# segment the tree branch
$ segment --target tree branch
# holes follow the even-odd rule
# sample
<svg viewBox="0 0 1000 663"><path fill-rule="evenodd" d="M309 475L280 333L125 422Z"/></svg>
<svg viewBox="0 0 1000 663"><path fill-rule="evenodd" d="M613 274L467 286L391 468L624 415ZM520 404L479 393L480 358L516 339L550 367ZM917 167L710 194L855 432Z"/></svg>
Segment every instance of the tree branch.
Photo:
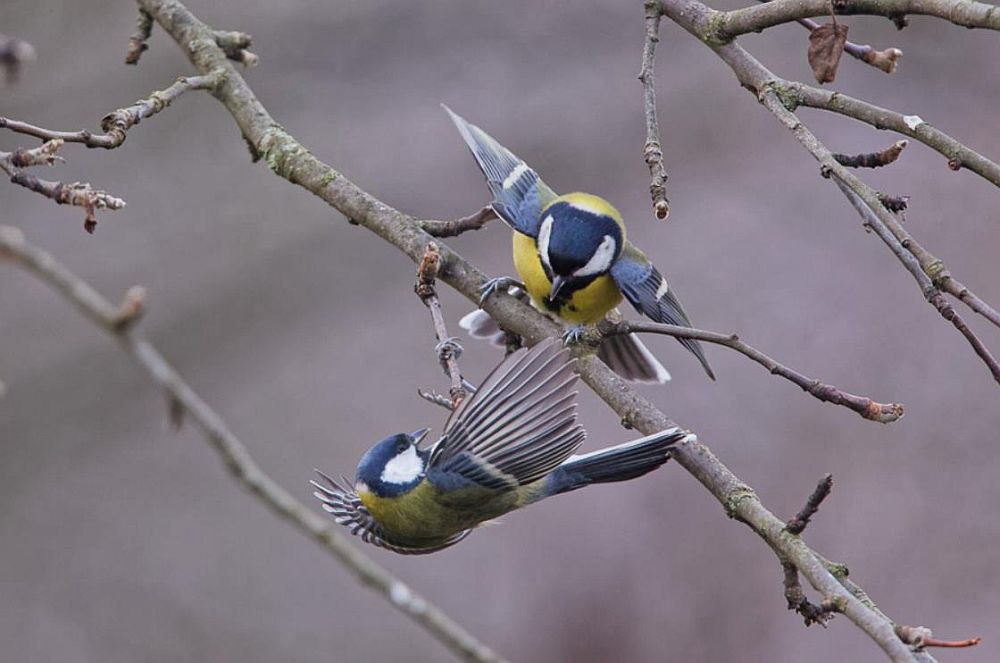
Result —
<svg viewBox="0 0 1000 663"><path fill-rule="evenodd" d="M430 238L413 220L365 192L327 164L323 163L277 124L220 50L213 47L212 31L199 21L177 0L137 0L177 42L199 72L223 70L223 79L213 93L229 110L256 158L261 159L277 174L315 194L354 222L390 242L415 262L420 259ZM784 523L765 508L752 489L739 479L702 442L688 442L673 451L672 458L695 478L724 506L726 513L751 527L784 561L790 561L818 592L842 602L844 614L874 640L895 661L912 661L916 658L894 632L894 625L883 614L868 607L827 568L825 560L802 541L784 531ZM648 434L677 425L591 354L579 357L576 368L583 381L622 418L624 423ZM484 309L505 328L517 333L532 342L560 333L560 328L528 305L502 293L486 301ZM440 278L475 303L486 276L445 245L440 243L441 261Z"/></svg>
<svg viewBox="0 0 1000 663"><path fill-rule="evenodd" d="M902 56L902 51L897 48L890 48L882 50L878 50L869 45L861 45L847 40L844 45L844 51L853 57L882 71L890 74L895 72L899 60ZM802 18L795 21L812 32L819 28L821 24L810 18ZM763 3L769 2L773 0L757 0Z"/></svg>
<svg viewBox="0 0 1000 663"><path fill-rule="evenodd" d="M478 230L484 227L490 222L498 218L495 212L491 206L485 206L477 212L465 217L448 221L434 220L419 220L420 227L431 236L443 238L457 236L472 230Z"/></svg>
<svg viewBox="0 0 1000 663"><path fill-rule="evenodd" d="M668 176L664 165L657 114L654 73L655 53L656 45L659 41L659 27L661 14L658 5L658 0L645 0L645 36L641 70L638 78L642 84L644 93L644 110L647 136L643 151L644 159L649 170L651 179L650 192L655 216L659 219L666 219L669 215L669 201L666 196L665 186Z"/></svg>
<svg viewBox="0 0 1000 663"><path fill-rule="evenodd" d="M467 660L497 662L503 660L440 610L349 543L347 537L335 530L332 521L314 512L297 500L259 467L245 446L229 429L218 414L200 398L148 340L134 332L126 320L134 322L141 303L132 289L118 308L110 303L88 284L71 272L47 252L28 243L17 228L0 226L0 258L6 258L41 279L69 301L89 319L116 339L122 347L166 394L172 407L178 408L192 419L237 481L275 513L318 543L364 584L383 596L402 612L424 628L455 654Z"/></svg>
<svg viewBox="0 0 1000 663"><path fill-rule="evenodd" d="M457 408L467 394L458 364L462 349L455 339L449 336L435 288L435 282L440 266L440 254L436 243L430 241L418 266L415 292L422 302L430 311L433 325L438 343L436 350L443 370L450 380L451 409Z"/></svg>
<svg viewBox="0 0 1000 663"><path fill-rule="evenodd" d="M821 173L825 175L833 174L850 187L904 248L907 255L914 256L910 249L923 252L923 256L928 265L938 265L938 260L922 249L882 203L877 192L870 188L834 159L832 154L809 130L789 108L795 108L798 98L793 90L810 88L799 83L791 84L777 77L737 43L714 43L707 36L718 13L696 0L663 0L660 5L665 15L705 43L730 66L742 85L753 92L761 103L784 125L821 165ZM925 294L941 315L960 331L987 366L996 381L1000 381L996 362L985 347L943 298L931 298L923 287ZM979 312L992 321L997 317L993 309L973 295L963 286L964 297L959 298L971 307L976 300ZM902 255L893 250L909 271L909 265ZM831 93L840 98L839 93Z"/></svg>
<svg viewBox="0 0 1000 663"><path fill-rule="evenodd" d="M837 0L831 4L834 12L841 15L873 15L893 18L908 15L927 15L937 17L964 27L1000 30L1000 13L994 5L968 0ZM829 15L831 6L830 0L772 0L764 4L723 12L714 12L712 36L717 41L727 41L742 34L762 31L767 28L805 18Z"/></svg>
<svg viewBox="0 0 1000 663"><path fill-rule="evenodd" d="M764 367L771 373L787 379L821 401L847 407L867 419L883 423L892 423L904 415L904 405L897 403L882 404L865 397L854 395L801 374L743 342L737 334L725 334L687 327L644 321L618 321L606 320L598 323L598 331L605 336L635 333L655 333L681 338L693 339L725 346L740 353Z"/></svg>
<svg viewBox="0 0 1000 663"><path fill-rule="evenodd" d="M158 113L167 107L178 97L190 90L212 89L218 80L218 74L210 73L201 76L181 77L174 83L164 90L153 92L148 98L140 100L130 106L112 111L101 120L101 127L105 134L94 134L87 130L74 132L54 131L35 126L21 121L0 117L0 127L48 141L53 140L60 140L71 143L81 143L90 148L114 149L120 146L126 139L128 130L142 120Z"/></svg>

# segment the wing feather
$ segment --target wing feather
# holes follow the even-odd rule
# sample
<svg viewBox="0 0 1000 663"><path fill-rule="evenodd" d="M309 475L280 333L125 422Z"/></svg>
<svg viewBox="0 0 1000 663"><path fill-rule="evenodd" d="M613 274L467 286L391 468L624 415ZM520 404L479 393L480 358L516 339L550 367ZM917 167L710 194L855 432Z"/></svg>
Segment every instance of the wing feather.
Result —
<svg viewBox="0 0 1000 663"><path fill-rule="evenodd" d="M550 472L574 452L584 440L585 433L576 420L576 393L573 389L577 378L573 371L573 361L558 341L548 339L529 350L523 349L511 355L489 375L474 395L462 402L449 419L442 437L432 449L428 463L428 471L456 472L471 480L489 477L490 487L499 487L506 483L511 488L538 480Z"/></svg>
<svg viewBox="0 0 1000 663"><path fill-rule="evenodd" d="M657 322L688 327L692 325L687 315L664 278L656 268L639 249L628 243L621 257L611 266L610 274L624 295L640 313ZM710 378L715 379L714 373L709 365L701 345L697 340L679 338L678 342L695 355Z"/></svg>
<svg viewBox="0 0 1000 663"><path fill-rule="evenodd" d="M442 105L449 115L477 162L486 179L494 198L492 206L499 216L517 231L531 237L537 237L541 211L557 195L540 178L534 170L481 129L463 119L446 106Z"/></svg>

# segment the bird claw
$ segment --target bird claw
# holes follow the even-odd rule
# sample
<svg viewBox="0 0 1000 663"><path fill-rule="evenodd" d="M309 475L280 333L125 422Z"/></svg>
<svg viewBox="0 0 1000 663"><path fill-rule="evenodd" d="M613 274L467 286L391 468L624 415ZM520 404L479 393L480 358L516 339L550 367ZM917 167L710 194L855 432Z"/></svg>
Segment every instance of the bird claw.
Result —
<svg viewBox="0 0 1000 663"><path fill-rule="evenodd" d="M524 284L511 277L506 276L502 276L488 280L482 287L480 291L479 307L482 308L488 298L500 290L504 290L513 295L519 298L523 297L526 291ZM510 293L511 287L521 292Z"/></svg>
<svg viewBox="0 0 1000 663"><path fill-rule="evenodd" d="M586 325L577 325L567 329L563 334L562 338L565 346L567 346L579 343L583 340L586 335L587 329Z"/></svg>
<svg viewBox="0 0 1000 663"><path fill-rule="evenodd" d="M458 360L461 356L463 349L456 337L450 337L436 344L435 351L438 356L439 362L446 374L448 373L447 364L448 359L453 359Z"/></svg>

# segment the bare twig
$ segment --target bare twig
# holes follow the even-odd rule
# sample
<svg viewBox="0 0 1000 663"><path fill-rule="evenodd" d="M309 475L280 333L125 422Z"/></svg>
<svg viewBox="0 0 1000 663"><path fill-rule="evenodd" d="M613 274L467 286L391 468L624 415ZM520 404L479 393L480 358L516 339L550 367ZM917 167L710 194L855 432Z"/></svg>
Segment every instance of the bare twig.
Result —
<svg viewBox="0 0 1000 663"><path fill-rule="evenodd" d="M215 30L213 33L216 44L222 49L227 58L240 63L245 67L257 66L259 60L258 56L248 50L252 43L252 36L246 33L235 31L227 31Z"/></svg>
<svg viewBox="0 0 1000 663"><path fill-rule="evenodd" d="M667 16L690 32L715 51L731 68L743 86L754 92L760 102L784 125L821 165L821 174L834 174L851 188L891 233L898 243L911 245L906 254L922 249L883 204L878 193L866 185L833 158L829 150L818 140L792 111L801 100L800 91L815 89L798 83L792 84L777 77L737 43L714 43L708 37L716 22L714 18L718 13L696 0L663 0L661 7ZM931 301L946 320L952 322L968 341L996 378L996 364L989 352L944 299L936 297ZM1000 318L991 307L969 293L966 287L960 299L995 324ZM924 259L929 268L941 263L925 252ZM773 2L755 8L768 8ZM919 128L917 122L918 118L910 123ZM832 93L839 100L842 95Z"/></svg>
<svg viewBox="0 0 1000 663"><path fill-rule="evenodd" d="M797 105L830 111L858 120L881 130L890 130L916 140L933 149L948 159L949 168L955 170L966 168L1000 187L1000 165L975 151L916 115L907 115L877 106L835 91L821 89L801 83L782 80L769 73L771 86L779 93L788 110L794 110Z"/></svg>
<svg viewBox="0 0 1000 663"><path fill-rule="evenodd" d="M850 155L835 153L831 155L837 162L846 167L863 168L874 168L883 167L892 163L897 160L901 153L908 143L906 140L899 140L887 148L879 152Z"/></svg>
<svg viewBox="0 0 1000 663"><path fill-rule="evenodd" d="M892 18L909 14L934 16L964 27L1000 30L1000 13L995 12L995 5L968 0L839 0L832 4L834 12L843 15L874 15ZM772 0L767 3L724 12L716 12L715 25L711 37L719 41L726 41L742 34L762 31L767 28L805 18L829 15L831 5L830 0Z"/></svg>
<svg viewBox="0 0 1000 663"><path fill-rule="evenodd" d="M495 212L491 206L486 206L473 214L457 219L445 221L437 220L423 220L419 221L421 228L431 236L440 238L457 236L472 230L479 230L492 221L498 218Z"/></svg>
<svg viewBox="0 0 1000 663"><path fill-rule="evenodd" d="M818 483L816 488L810 495L802 509L792 518L788 522L785 529L791 534L800 535L806 528L811 519L815 514L821 504L831 492L833 481L832 474L826 474Z"/></svg>
<svg viewBox="0 0 1000 663"><path fill-rule="evenodd" d="M13 154L0 151L0 169L9 175L10 181L51 199L56 203L82 207L85 212L84 227L88 233L93 233L97 224L96 209L120 209L126 205L125 201L100 190L93 189L89 183L76 182L69 184L41 179L14 165L16 161L32 166L54 161L57 157L55 153L61 143L57 138L34 150L21 150Z"/></svg>
<svg viewBox="0 0 1000 663"><path fill-rule="evenodd" d="M417 391L418 396L434 404L444 408L452 412L455 408L452 401L449 397L444 396L433 391L426 391L419 389Z"/></svg>
<svg viewBox="0 0 1000 663"><path fill-rule="evenodd" d="M125 64L135 65L138 64L141 54L150 48L146 42L150 37L153 25L153 19L148 13L140 9L136 25L136 29L129 39L129 43L125 59Z"/></svg>
<svg viewBox="0 0 1000 663"><path fill-rule="evenodd" d="M441 258L437 243L429 242L426 247L425 252L418 266L417 279L414 290L417 295L430 311L436 337L438 341L437 350L442 367L451 381L450 393L452 409L457 408L467 394L458 364L458 359L461 354L461 347L448 333L435 287L435 283L440 265Z"/></svg>
<svg viewBox="0 0 1000 663"><path fill-rule="evenodd" d="M825 627L837 611L830 604L816 605L807 598L801 586L797 569L793 563L783 562L782 567L784 575L783 581L784 593L789 611L793 610L802 616L806 627L817 624Z"/></svg>
<svg viewBox="0 0 1000 663"><path fill-rule="evenodd" d="M861 45L847 40L844 46L844 51L853 57L866 63L886 73L894 73L898 65L898 61L902 56L902 51L897 48L890 48L882 50L878 50L869 45ZM795 21L812 32L820 28L820 23L810 18L802 18ZM773 0L757 0L760 2L765 3Z"/></svg>
<svg viewBox="0 0 1000 663"><path fill-rule="evenodd" d="M981 642L982 638L978 636L962 640L942 640L932 637L932 631L925 627L920 626L914 627L902 625L896 626L896 633L903 641L908 643L916 649L921 649L929 647L948 648L963 648L977 645Z"/></svg>
<svg viewBox="0 0 1000 663"><path fill-rule="evenodd" d="M657 115L654 73L655 53L656 45L659 41L659 26L661 14L659 10L658 0L645 0L645 37L643 50L641 71L638 77L642 84L644 93L644 110L647 136L643 151L643 155L651 176L650 191L655 216L659 219L666 219L669 215L669 201L666 196L665 186L668 176L664 166Z"/></svg>
<svg viewBox="0 0 1000 663"><path fill-rule="evenodd" d="M105 134L94 134L87 130L82 130L75 132L53 131L8 118L0 117L0 127L48 141L56 139L72 143L81 143L91 148L113 149L119 147L126 139L128 130L141 121L165 109L178 97L190 90L212 89L218 83L218 76L215 72L204 75L180 78L167 88L161 91L154 91L148 98L140 100L130 106L112 111L101 120L101 127Z"/></svg>
<svg viewBox="0 0 1000 663"><path fill-rule="evenodd" d="M11 258L18 265L41 279L69 301L94 323L117 339L121 346L168 396L169 401L191 418L238 482L274 512L315 541L340 562L364 584L383 596L399 610L423 627L454 653L468 660L497 662L503 660L437 608L364 554L349 544L346 536L336 531L331 521L310 510L264 472L252 457L246 447L229 429L216 412L209 407L168 363L150 342L133 331L131 325L122 325L122 309L112 304L48 253L28 243L18 229L0 226L0 256Z"/></svg>
<svg viewBox="0 0 1000 663"><path fill-rule="evenodd" d="M900 213L907 210L910 198L909 196L890 196L885 194L879 193L878 198L885 208L894 213Z"/></svg>
<svg viewBox="0 0 1000 663"><path fill-rule="evenodd" d="M57 154L63 143L62 139L53 139L36 148L29 149L19 148L14 153L9 155L10 165L16 168L25 168L39 166L50 166L65 160Z"/></svg>
<svg viewBox="0 0 1000 663"><path fill-rule="evenodd" d="M904 405L897 403L879 403L868 398L847 393L835 387L810 378L782 364L765 354L743 342L737 334L725 334L687 327L644 321L618 321L606 320L598 323L598 331L604 335L616 335L634 333L654 333L709 342L731 348L766 368L771 373L789 380L819 400L849 408L866 419L883 423L892 423L904 415Z"/></svg>
<svg viewBox="0 0 1000 663"><path fill-rule="evenodd" d="M1000 382L1000 365L982 341L967 325L961 317L948 302L923 269L918 259L901 243L884 223L882 219L860 195L838 175L832 178L864 220L866 226L870 227L887 245L917 282L928 302L965 337L975 352L986 365L995 381Z"/></svg>

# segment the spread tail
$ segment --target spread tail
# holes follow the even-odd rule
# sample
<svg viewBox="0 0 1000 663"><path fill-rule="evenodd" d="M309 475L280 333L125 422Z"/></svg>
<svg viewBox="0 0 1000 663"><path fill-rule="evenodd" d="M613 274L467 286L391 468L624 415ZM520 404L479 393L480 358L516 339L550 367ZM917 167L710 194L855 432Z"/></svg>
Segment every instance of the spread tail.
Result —
<svg viewBox="0 0 1000 663"><path fill-rule="evenodd" d="M607 483L629 480L643 475L654 470L668 461L670 448L690 435L680 428L674 427L640 439L586 454L571 457L559 466L550 476L547 495L553 495L574 490L593 483Z"/></svg>

